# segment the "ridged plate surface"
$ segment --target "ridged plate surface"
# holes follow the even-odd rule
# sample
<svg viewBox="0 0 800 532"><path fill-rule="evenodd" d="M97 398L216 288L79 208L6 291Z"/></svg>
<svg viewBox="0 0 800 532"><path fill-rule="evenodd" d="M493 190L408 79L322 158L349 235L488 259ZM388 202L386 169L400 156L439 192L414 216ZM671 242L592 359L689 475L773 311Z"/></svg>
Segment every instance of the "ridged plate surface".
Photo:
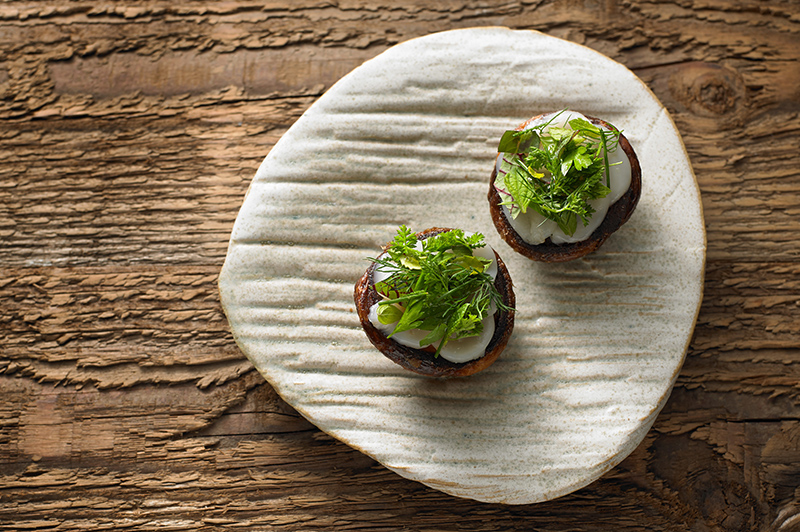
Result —
<svg viewBox="0 0 800 532"><path fill-rule="evenodd" d="M617 464L640 443L665 402L684 358L701 300L705 254L705 234L698 188L680 138L667 112L648 89L627 68L587 48L535 32L482 27L434 34L399 44L353 71L322 96L277 143L257 172L235 224L219 283L223 305L240 348L285 400L324 431L371 456L399 474L460 497L515 504L548 500L586 485ZM353 286L384 243L391 239L400 223L418 231L435 225L482 232L505 260L515 284L518 311L514 333L506 351L490 369L466 379L433 380L404 371L374 349L363 334L353 305ZM640 156L644 193L632 219L591 256L566 264L538 264L517 255L501 241L491 222L486 196L499 135L533 115L566 107L607 120L623 130Z"/></svg>

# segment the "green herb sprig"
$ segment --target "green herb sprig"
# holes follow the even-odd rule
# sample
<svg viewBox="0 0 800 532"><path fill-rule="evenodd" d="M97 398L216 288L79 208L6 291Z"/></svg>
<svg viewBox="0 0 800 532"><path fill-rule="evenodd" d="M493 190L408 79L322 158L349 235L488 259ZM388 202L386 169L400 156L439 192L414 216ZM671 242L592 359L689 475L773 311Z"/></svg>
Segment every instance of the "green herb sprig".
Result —
<svg viewBox="0 0 800 532"><path fill-rule="evenodd" d="M531 209L548 219L553 220L564 233L571 236L575 233L579 217L586 226L595 211L589 202L606 196L611 191L610 185L608 153L617 150L620 131L607 131L582 118L576 118L568 122L569 127L551 126L556 114L550 121L522 131L506 131L501 138L498 148L502 161L494 185L503 198L501 205L507 206L513 219Z"/></svg>
<svg viewBox="0 0 800 532"><path fill-rule="evenodd" d="M487 316L492 301L498 309L512 310L503 301L494 284L494 279L485 271L493 261L473 254L473 250L485 246L484 237L478 233L468 236L458 229L449 231L424 239L420 248L416 235L405 226L401 226L393 240L385 250L386 257L370 258L382 272L392 272L388 278L375 284L375 289L384 299L380 301L377 312L379 321L384 324L396 323L393 334L412 329L420 329L429 333L419 342L422 348L439 342L435 357L450 340L480 335L483 330L482 320Z"/></svg>

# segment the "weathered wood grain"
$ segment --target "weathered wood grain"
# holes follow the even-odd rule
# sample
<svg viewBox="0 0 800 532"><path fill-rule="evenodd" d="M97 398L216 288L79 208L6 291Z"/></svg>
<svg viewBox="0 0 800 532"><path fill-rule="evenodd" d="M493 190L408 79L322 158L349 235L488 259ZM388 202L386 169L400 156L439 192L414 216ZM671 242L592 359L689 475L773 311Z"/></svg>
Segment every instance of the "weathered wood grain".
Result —
<svg viewBox="0 0 800 532"><path fill-rule="evenodd" d="M130 1L123 4L80 1L66 3L6 2L0 5L0 297L0 530L343 530L361 528L376 530L797 530L800 525L800 290L800 178L797 149L800 139L800 8L795 1L552 2L422 1L182 2ZM219 306L216 283L233 220L255 169L277 139L326 88L355 66L398 42L435 31L479 25L536 29L593 47L632 68L668 107L683 136L702 190L708 236L708 260L704 301L688 357L672 397L643 444L613 472L579 492L545 504L508 508L455 499L405 480L321 433L283 403L238 352Z"/></svg>

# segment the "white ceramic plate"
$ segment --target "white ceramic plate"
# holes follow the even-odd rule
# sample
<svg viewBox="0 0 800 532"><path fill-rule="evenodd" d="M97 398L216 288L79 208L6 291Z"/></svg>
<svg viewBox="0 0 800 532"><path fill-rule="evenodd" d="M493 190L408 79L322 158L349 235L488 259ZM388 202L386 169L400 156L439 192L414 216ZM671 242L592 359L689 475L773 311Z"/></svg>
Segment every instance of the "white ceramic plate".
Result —
<svg viewBox="0 0 800 532"><path fill-rule="evenodd" d="M705 234L698 188L678 133L666 110L640 80L623 66L587 48L535 32L484 28L438 33L399 44L353 71L322 96L277 143L257 172L235 224L220 281L222 302L239 347L283 398L318 427L404 476L457 496L515 505L548 500L587 485L617 464L640 443L665 402L684 359L701 301L705 251ZM505 260L515 284L518 310L513 338L499 360L485 372L464 379L432 380L404 371L373 348L361 330L352 299L354 283L401 223L418 231L435 225L482 232ZM517 255L501 241L491 222L486 196L499 135L533 115L566 107L607 120L623 130L640 156L644 192L635 215L594 254L567 264L538 264Z"/></svg>

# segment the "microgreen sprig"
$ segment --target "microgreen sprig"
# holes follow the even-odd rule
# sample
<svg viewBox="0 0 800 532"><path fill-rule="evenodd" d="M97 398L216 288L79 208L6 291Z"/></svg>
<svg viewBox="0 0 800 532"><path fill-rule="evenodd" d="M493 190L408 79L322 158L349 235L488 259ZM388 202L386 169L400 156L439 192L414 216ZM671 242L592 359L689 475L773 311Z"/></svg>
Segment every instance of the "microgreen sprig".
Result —
<svg viewBox="0 0 800 532"><path fill-rule="evenodd" d="M421 348L438 343L435 355L451 340L480 335L483 329L482 320L487 316L492 303L499 309L510 310L495 287L494 280L486 271L493 261L473 254L473 250L485 246L483 235L478 233L467 236L459 229L443 232L418 242L416 235L405 226L401 226L393 240L386 248L384 256L369 259L377 264L377 269L392 273L388 278L375 284L375 289L384 299L378 303L378 319L384 324L396 323L392 335L406 330L417 329L429 332L420 342Z"/></svg>
<svg viewBox="0 0 800 532"><path fill-rule="evenodd" d="M617 150L620 132L603 129L582 118L574 118L568 122L568 128L551 125L560 113L546 122L521 131L506 131L499 142L498 151L501 155L501 165L494 185L504 197L503 205L507 206L513 219L530 209L555 222L566 235L574 235L579 218L586 226L595 211L589 201L604 197L611 191L608 153Z"/></svg>

